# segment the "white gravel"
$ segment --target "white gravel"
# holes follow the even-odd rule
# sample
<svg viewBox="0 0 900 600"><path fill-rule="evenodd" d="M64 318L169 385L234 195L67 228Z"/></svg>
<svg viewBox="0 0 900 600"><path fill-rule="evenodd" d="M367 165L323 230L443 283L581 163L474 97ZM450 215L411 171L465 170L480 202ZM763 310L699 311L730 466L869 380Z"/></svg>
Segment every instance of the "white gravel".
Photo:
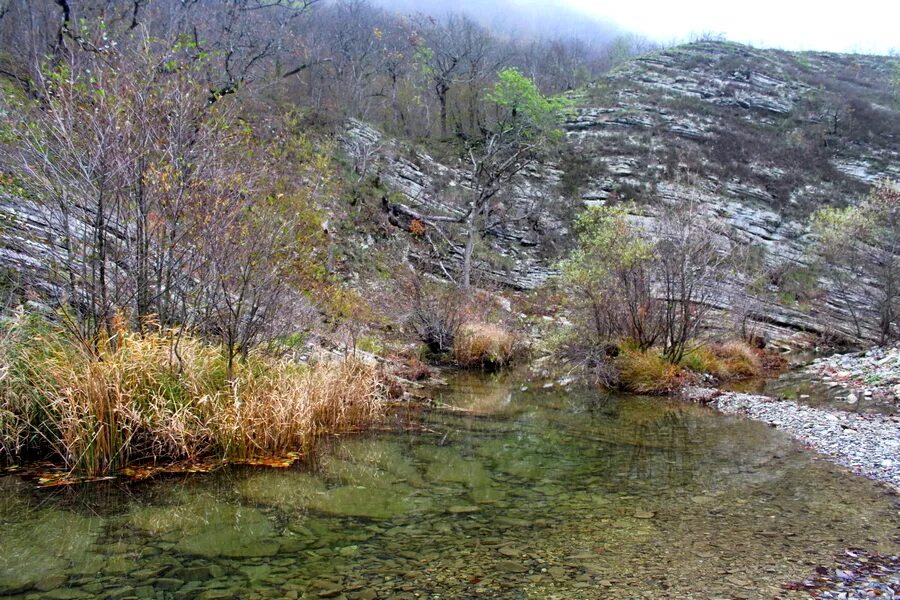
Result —
<svg viewBox="0 0 900 600"><path fill-rule="evenodd" d="M863 414L809 407L792 401L775 399L765 396L721 391L703 388L685 389L685 395L692 400L706 403L724 413L744 416L770 424L788 433L833 461L861 475L884 482L900 491L900 417L895 415Z"/></svg>
<svg viewBox="0 0 900 600"><path fill-rule="evenodd" d="M894 402L900 409L900 345L891 347L876 347L864 352L834 355L816 360L805 367L804 372L812 378L820 381L829 387L847 390L846 399L852 405L866 397L883 398Z"/></svg>

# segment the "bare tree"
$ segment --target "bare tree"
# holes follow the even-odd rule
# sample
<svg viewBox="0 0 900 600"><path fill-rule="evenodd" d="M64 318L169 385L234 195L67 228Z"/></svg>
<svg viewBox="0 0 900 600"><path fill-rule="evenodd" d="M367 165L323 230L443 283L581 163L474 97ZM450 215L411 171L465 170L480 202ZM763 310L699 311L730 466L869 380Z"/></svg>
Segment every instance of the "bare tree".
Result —
<svg viewBox="0 0 900 600"><path fill-rule="evenodd" d="M657 220L657 226L654 235L657 241L656 257L656 275L664 308L663 319L663 354L671 363L679 363L688 349L689 343L695 339L709 311L714 305L712 298L719 293L720 286L726 274L725 267L728 257L728 249L722 249L717 245L712 222L698 213L691 202L687 207L667 210Z"/></svg>
<svg viewBox="0 0 900 600"><path fill-rule="evenodd" d="M442 139L448 136L449 93L461 76L465 63L472 48L466 42L466 36L471 21L462 16L452 15L443 23L431 17L419 16L416 21L417 35L411 39L416 47L416 58L424 67L439 106L439 129Z"/></svg>
<svg viewBox="0 0 900 600"><path fill-rule="evenodd" d="M519 173L537 160L543 153L551 150L555 141L561 139L562 132L560 126L570 104L563 98L548 98L540 94L534 84L515 69L504 69L499 75L499 80L489 93L492 111L488 116L490 123L482 128L479 137L468 141L463 148L464 156L470 167L470 188L464 195L464 206L454 215L424 215L401 204L385 203L389 212L403 215L435 230L454 250L462 254L460 285L463 289L470 289L474 252L477 239L485 233L501 225L508 217L494 201L504 186ZM447 223L460 225L465 240L461 250L444 230Z"/></svg>
<svg viewBox="0 0 900 600"><path fill-rule="evenodd" d="M857 338L865 339L863 328L868 320L866 313L874 314L880 343L885 343L900 336L900 326L897 322L900 311L900 217L900 190L895 182L883 181L872 189L868 197L857 205L842 209L828 208L819 210L813 217L813 230L819 235L815 250L832 284L833 293L844 304L854 323Z"/></svg>
<svg viewBox="0 0 900 600"><path fill-rule="evenodd" d="M563 281L568 286L578 322L580 353L569 350L569 354L590 357L602 364L605 347L625 338L644 351L658 345L668 361L678 364L699 334L708 313L714 306L713 298L728 272L730 247L722 247L712 222L688 207L668 207L654 217L652 228L634 223L627 207L596 207L588 210L578 218L578 247L569 259L563 262Z"/></svg>

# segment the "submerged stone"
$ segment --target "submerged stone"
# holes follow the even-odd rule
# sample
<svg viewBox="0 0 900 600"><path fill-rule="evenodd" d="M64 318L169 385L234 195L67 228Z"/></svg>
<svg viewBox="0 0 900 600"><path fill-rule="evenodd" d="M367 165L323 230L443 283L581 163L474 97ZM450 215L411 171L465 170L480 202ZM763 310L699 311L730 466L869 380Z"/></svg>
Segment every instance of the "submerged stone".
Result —
<svg viewBox="0 0 900 600"><path fill-rule="evenodd" d="M227 504L211 496L200 494L191 498L184 504L162 507L138 507L133 510L128 519L131 525L152 535L166 534L175 544L174 549L178 552L192 555L212 557L262 557L277 554L279 547L275 530L269 518L257 509Z"/></svg>
<svg viewBox="0 0 900 600"><path fill-rule="evenodd" d="M473 501L477 503L489 503L498 501L505 497L506 493L496 486L481 461L464 457L451 448L429 447L422 447L417 450L417 454L429 462L425 475L431 481L441 483L459 483L468 487Z"/></svg>
<svg viewBox="0 0 900 600"><path fill-rule="evenodd" d="M213 512L208 524L196 532L185 532L185 537L174 547L177 551L188 554L212 557L220 556L238 558L272 556L278 553L280 546L275 535L274 527L268 518L257 510L245 507L225 506Z"/></svg>
<svg viewBox="0 0 900 600"><path fill-rule="evenodd" d="M345 440L336 450L336 454L345 460L357 464L375 466L382 471L392 476L395 481L403 481L415 487L423 487L425 483L419 471L399 444L375 438L356 438Z"/></svg>
<svg viewBox="0 0 900 600"><path fill-rule="evenodd" d="M26 591L52 580L57 582L64 572L78 569L79 565L96 557L90 550L103 527L102 519L85 517L71 512L49 509L30 511L24 503L21 507L29 516L28 520L17 522L4 522L0 532L0 594L11 594Z"/></svg>
<svg viewBox="0 0 900 600"><path fill-rule="evenodd" d="M422 507L423 503L414 501L409 495L413 493L412 487L405 489L401 486L393 486L389 489L381 488L371 488L360 486L344 486L334 488L310 500L309 508L334 515L386 519Z"/></svg>
<svg viewBox="0 0 900 600"><path fill-rule="evenodd" d="M238 484L237 489L242 498L254 503L269 505L288 511L307 507L313 497L326 491L326 485L321 479L309 473L278 470L271 470L257 473L245 479Z"/></svg>
<svg viewBox="0 0 900 600"><path fill-rule="evenodd" d="M371 448L354 459L328 458L323 461L321 470L323 478L314 474L291 471L257 473L238 484L238 490L242 497L255 503L272 505L287 511L299 509L312 510L337 516L385 519L414 510L423 510L431 505L430 499L417 493L411 483L423 483L417 470L409 463L390 464L400 455L398 450L382 443L377 452ZM343 448L340 454L349 455L349 449ZM367 448L354 445L353 448Z"/></svg>

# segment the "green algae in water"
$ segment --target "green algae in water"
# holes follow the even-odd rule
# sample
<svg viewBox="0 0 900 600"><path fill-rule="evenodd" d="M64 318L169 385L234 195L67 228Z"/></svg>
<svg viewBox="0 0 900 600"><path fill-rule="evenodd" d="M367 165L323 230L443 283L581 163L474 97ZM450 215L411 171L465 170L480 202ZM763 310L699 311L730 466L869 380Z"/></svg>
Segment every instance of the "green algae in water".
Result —
<svg viewBox="0 0 900 600"><path fill-rule="evenodd" d="M20 566L38 556L32 571L62 592L93 597L115 589L138 597L261 598L340 596L387 597L415 591L424 597L567 598L640 597L644 592L674 598L769 598L786 594L781 583L807 576L812 568L851 545L896 554L899 519L893 499L874 483L852 476L800 449L786 437L764 425L716 415L705 409L656 399L599 396L589 392L538 391L521 393L517 382L496 378L466 382L457 394L451 387L442 395L448 404L458 399L475 413L436 410L424 415L434 435L389 434L336 440L315 468L278 470L230 468L205 476L138 483L104 500L103 519L85 517L96 504L91 498L59 500L13 485L0 503L5 561ZM8 585L1 594L24 598L40 584L35 576ZM40 530L48 537L71 521L73 525L58 543L39 543L30 532Z"/></svg>
<svg viewBox="0 0 900 600"><path fill-rule="evenodd" d="M370 437L344 439L332 449L334 456L358 465L366 465L373 466L393 476L396 480L405 482L414 487L423 487L425 483L420 472L398 443Z"/></svg>
<svg viewBox="0 0 900 600"><path fill-rule="evenodd" d="M240 496L245 502L274 506L286 511L307 508L315 496L325 493L327 487L325 482L312 474L285 470L272 470L255 473L240 481L236 486Z"/></svg>
<svg viewBox="0 0 900 600"><path fill-rule="evenodd" d="M278 553L280 546L271 519L255 508L222 502L214 496L206 494L198 494L185 503L161 507L149 506L135 506L127 517L129 525L161 540L174 543L175 552L208 557L235 557L242 558L272 556Z"/></svg>
<svg viewBox="0 0 900 600"><path fill-rule="evenodd" d="M403 456L399 449L379 441L361 442L354 445L354 449L360 451L357 460L346 448L337 453L347 459L332 456L324 459L317 474L289 470L254 474L237 485L240 495L246 500L277 507L286 512L293 510L315 511L340 516L385 519L407 512L426 510L431 504L429 497L420 493L409 482L423 486L423 480L414 467L402 461ZM391 465L390 460L399 461Z"/></svg>
<svg viewBox="0 0 900 600"><path fill-rule="evenodd" d="M101 563L92 560L91 550L104 525L101 518L90 518L53 508L32 509L23 497L21 486L15 485L15 481L0 479L0 557L0 594L9 594L35 588L56 580L58 585L71 574L85 571L85 565L92 565L96 569Z"/></svg>

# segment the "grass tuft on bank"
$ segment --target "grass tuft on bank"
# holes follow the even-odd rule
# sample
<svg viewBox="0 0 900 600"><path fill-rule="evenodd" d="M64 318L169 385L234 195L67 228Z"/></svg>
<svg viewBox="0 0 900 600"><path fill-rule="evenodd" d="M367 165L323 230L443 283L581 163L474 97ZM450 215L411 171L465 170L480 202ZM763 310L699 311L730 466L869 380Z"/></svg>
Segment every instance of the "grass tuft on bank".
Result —
<svg viewBox="0 0 900 600"><path fill-rule="evenodd" d="M107 474L132 464L173 462L211 456L224 459L245 459L283 454L292 451L310 452L321 436L360 428L380 416L386 397L382 375L377 368L352 359L323 362L309 366L255 352L236 365L232 379L227 378L227 363L220 349L196 338L164 330L136 333L122 327L107 339L86 343L64 329L33 318L22 318L5 327L0 345L0 458L9 460L25 456L54 455L73 471L90 476Z"/></svg>
<svg viewBox="0 0 900 600"><path fill-rule="evenodd" d="M619 371L619 379L623 388L634 393L645 394L666 394L677 390L691 379L690 373L680 366L670 363L658 352L653 349L642 351L638 349L627 349L617 359L617 367Z"/></svg>
<svg viewBox="0 0 900 600"><path fill-rule="evenodd" d="M456 365L465 368L480 368L488 370L496 370L509 364L515 357L519 344L516 336L507 328L501 324L476 321L467 321L461 326L453 342L452 353Z"/></svg>
<svg viewBox="0 0 900 600"><path fill-rule="evenodd" d="M608 343L598 347L588 346L570 337L565 337L556 343L555 356L563 365L579 368L588 380L601 387L616 388L639 394L660 395L670 394L685 386L702 382L714 383L755 378L782 371L785 367L785 360L775 351L757 348L741 341L715 342L709 341L695 344L677 363L667 359L659 347L643 349L633 340L626 339Z"/></svg>

